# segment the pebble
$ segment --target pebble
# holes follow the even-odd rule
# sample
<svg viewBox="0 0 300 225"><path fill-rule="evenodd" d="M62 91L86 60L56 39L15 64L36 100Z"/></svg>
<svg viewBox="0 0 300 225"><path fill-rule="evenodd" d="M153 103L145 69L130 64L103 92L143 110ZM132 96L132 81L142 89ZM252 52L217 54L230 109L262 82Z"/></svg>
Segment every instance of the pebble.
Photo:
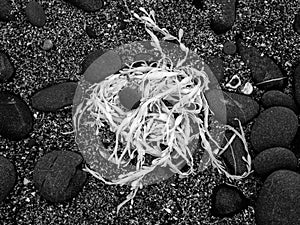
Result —
<svg viewBox="0 0 300 225"><path fill-rule="evenodd" d="M285 148L280 147L277 147L273 148L267 149L259 153L254 159L253 164L254 170L258 175L262 177L266 177L276 170L285 169L291 170L295 171L297 168L297 159L294 153L290 150Z"/></svg>
<svg viewBox="0 0 300 225"><path fill-rule="evenodd" d="M260 23L258 23L255 28L255 31L264 33L265 31L266 33L266 28L264 24Z"/></svg>
<svg viewBox="0 0 300 225"><path fill-rule="evenodd" d="M6 158L0 155L0 178L1 176L0 183L0 203L5 199L15 186L17 178L17 173L14 165Z"/></svg>
<svg viewBox="0 0 300 225"><path fill-rule="evenodd" d="M245 47L242 43L240 39L237 44L239 53L246 65L250 68L252 76L254 82L257 87L264 90L271 89L282 89L285 84L286 79L279 68L272 59L267 56L262 56L260 52L254 47Z"/></svg>
<svg viewBox="0 0 300 225"><path fill-rule="evenodd" d="M12 7L10 1L11 0L1 0L0 3L0 21L10 21L14 19L14 17L12 13Z"/></svg>
<svg viewBox="0 0 300 225"><path fill-rule="evenodd" d="M296 33L297 32L299 35L300 33L300 9L299 11L295 16L294 22L293 26Z"/></svg>
<svg viewBox="0 0 300 225"><path fill-rule="evenodd" d="M9 58L7 54L1 51L0 52L0 83L6 82L7 81L14 75L15 71L15 69Z"/></svg>
<svg viewBox="0 0 300 225"><path fill-rule="evenodd" d="M236 0L218 0L217 3L219 3L221 10L220 15L212 16L214 18L212 18L210 26L213 31L217 34L222 34L230 30L232 27L235 21L236 13Z"/></svg>
<svg viewBox="0 0 300 225"><path fill-rule="evenodd" d="M256 153L258 153L266 149L276 147L282 147L289 148L291 143L295 136L298 128L298 119L295 113L290 109L285 107L278 106L272 107L267 109L261 113L259 115L254 121L254 123L252 127L250 140L253 147Z"/></svg>
<svg viewBox="0 0 300 225"><path fill-rule="evenodd" d="M129 87L125 87L125 88L121 90L118 94L120 102L124 107L130 110L133 109L137 108L139 102L142 97L142 95L137 89Z"/></svg>
<svg viewBox="0 0 300 225"><path fill-rule="evenodd" d="M101 49L97 49L99 50L96 50L88 54L84 59L81 64L81 68L82 68L81 72L84 73L91 64L98 58L105 53L105 51Z"/></svg>
<svg viewBox="0 0 300 225"><path fill-rule="evenodd" d="M73 100L77 86L77 82L63 82L65 83L61 83L53 85L49 87L44 88L36 92L31 98L32 107L37 110L45 112L54 112L67 106L72 105L73 101Z"/></svg>
<svg viewBox="0 0 300 225"><path fill-rule="evenodd" d="M53 42L49 39L45 39L47 40L44 40L42 47L43 50L47 51L53 48Z"/></svg>
<svg viewBox="0 0 300 225"><path fill-rule="evenodd" d="M296 68L294 72L294 80L293 78L294 83L293 88L294 86L294 92L295 100L298 106L300 106L300 63L299 63Z"/></svg>
<svg viewBox="0 0 300 225"><path fill-rule="evenodd" d="M73 5L87 12L93 12L97 11L103 7L103 0L66 0L64 1L68 2Z"/></svg>
<svg viewBox="0 0 300 225"><path fill-rule="evenodd" d="M236 118L240 120L242 124L245 124L252 120L256 116L258 115L260 107L258 103L250 97L245 95L225 91L217 90L211 90L205 93L205 94L209 104L210 108L214 114L215 118L220 122L224 124L228 124L232 126L237 126L238 122L234 119Z"/></svg>
<svg viewBox="0 0 300 225"><path fill-rule="evenodd" d="M46 16L43 8L39 3L35 1L31 1L26 5L25 12L27 18L30 23L34 26L38 27L42 27L45 25L46 21Z"/></svg>
<svg viewBox="0 0 300 225"><path fill-rule="evenodd" d="M261 100L262 105L266 108L269 108L275 106L281 106L289 108L295 112L296 114L298 111L297 106L295 102L292 97L278 90L271 90L266 92L265 92L262 97Z"/></svg>
<svg viewBox="0 0 300 225"><path fill-rule="evenodd" d="M100 82L106 78L104 77L106 77L118 71L122 68L122 62L120 57L118 54L111 50L109 50L96 59L89 67L85 70L84 75L85 80L91 83L96 83Z"/></svg>
<svg viewBox="0 0 300 225"><path fill-rule="evenodd" d="M80 167L82 165L83 159L80 154L74 152L68 151L52 151L39 159L34 169L33 174L33 182L35 187L39 192L42 197L51 202L63 202L71 199L77 196L82 189L86 181L87 177L87 173L81 170Z"/></svg>
<svg viewBox="0 0 300 225"><path fill-rule="evenodd" d="M299 224L300 218L300 174L292 171L286 170L279 170L272 173L265 181L259 193L254 210L255 210L256 225L261 225L272 224L275 225L293 225Z"/></svg>
<svg viewBox="0 0 300 225"><path fill-rule="evenodd" d="M252 84L250 82L246 82L246 83L242 85L241 89L241 93L245 94L246 95L250 95L252 94L254 89Z"/></svg>
<svg viewBox="0 0 300 225"><path fill-rule="evenodd" d="M194 5L196 9L204 10L205 4L205 0L193 0L192 3L193 7Z"/></svg>
<svg viewBox="0 0 300 225"><path fill-rule="evenodd" d="M227 41L226 43L225 41L223 48L223 52L227 55L234 55L236 52L237 48L235 44L236 43L230 42L232 41Z"/></svg>
<svg viewBox="0 0 300 225"><path fill-rule="evenodd" d="M228 149L222 154L222 158L223 158L225 163L228 168L230 173L236 175L241 175L245 172L247 172L247 167L245 161L241 158L244 157L247 159L247 155L245 151L245 148L241 139L237 137L235 137L231 145L229 145ZM223 147L228 143L233 134L234 133L230 131L226 131L224 138Z"/></svg>
<svg viewBox="0 0 300 225"><path fill-rule="evenodd" d="M234 75L230 80L225 86L232 89L236 89L241 85L241 81L239 77L240 76Z"/></svg>
<svg viewBox="0 0 300 225"><path fill-rule="evenodd" d="M8 139L17 141L27 137L32 130L33 126L33 116L29 108L25 102L18 96L12 93L8 92L0 92L0 127L1 127L0 131L0 135Z"/></svg>
<svg viewBox="0 0 300 225"><path fill-rule="evenodd" d="M222 184L214 188L212 196L212 202L211 213L213 216L224 217L229 217L234 215L240 212L248 206L249 201L240 190L233 186L231 186L226 184Z"/></svg>
<svg viewBox="0 0 300 225"><path fill-rule="evenodd" d="M89 26L86 26L86 29L85 29L88 36L93 39L97 38L97 34L95 30L94 31L93 27Z"/></svg>

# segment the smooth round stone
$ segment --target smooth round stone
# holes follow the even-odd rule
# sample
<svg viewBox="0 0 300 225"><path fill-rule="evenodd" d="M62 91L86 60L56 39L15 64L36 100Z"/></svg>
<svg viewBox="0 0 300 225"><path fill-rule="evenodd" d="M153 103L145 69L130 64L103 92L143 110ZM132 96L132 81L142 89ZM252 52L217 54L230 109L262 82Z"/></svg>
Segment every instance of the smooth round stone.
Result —
<svg viewBox="0 0 300 225"><path fill-rule="evenodd" d="M223 47L223 52L228 55L234 55L236 52L237 48L235 44L236 43L234 43L230 41L229 41L225 43Z"/></svg>
<svg viewBox="0 0 300 225"><path fill-rule="evenodd" d="M0 178L1 176L0 183L0 202L2 202L8 195L11 192L15 185L17 177L15 166L6 158L2 156L0 156Z"/></svg>
<svg viewBox="0 0 300 225"><path fill-rule="evenodd" d="M15 73L15 69L9 58L7 54L1 51L0 52L0 83L8 81L14 74Z"/></svg>
<svg viewBox="0 0 300 225"><path fill-rule="evenodd" d="M33 126L33 117L31 112L29 108L25 102L18 96L12 93L6 92L0 92L0 135L8 139L17 141L27 137L32 130Z"/></svg>
<svg viewBox="0 0 300 225"><path fill-rule="evenodd" d="M128 87L126 87L120 91L118 95L119 97L120 103L125 107L130 110L137 106L137 105L142 97L142 94L136 89Z"/></svg>
<svg viewBox="0 0 300 225"><path fill-rule="evenodd" d="M250 140L254 150L258 153L266 149L276 147L282 147L289 148L291 143L295 136L298 128L298 119L295 113L290 109L285 107L281 107L272 107L267 109L260 114L256 119L252 127Z"/></svg>
<svg viewBox="0 0 300 225"><path fill-rule="evenodd" d="M29 22L33 25L37 27L42 27L45 25L46 21L46 16L43 8L39 3L35 1L32 1L27 4L25 9L25 13Z"/></svg>
<svg viewBox="0 0 300 225"><path fill-rule="evenodd" d="M257 174L263 177L265 177L273 172L277 170L284 169L293 170L294 172L297 168L297 159L294 153L288 149L279 147L275 147L275 148L266 149L260 153L255 157L253 162L254 170Z"/></svg>
<svg viewBox="0 0 300 225"><path fill-rule="evenodd" d="M78 195L78 194L82 189L86 181L87 177L87 173L81 170L80 168L83 162L83 158L77 153L69 151L52 151L39 159L34 169L33 176L33 181L36 188L43 197L47 200L53 202L63 202L71 199Z"/></svg>
<svg viewBox="0 0 300 225"><path fill-rule="evenodd" d="M269 176L268 176L261 189L257 198L254 210L255 210L256 225L266 225L270 224L275 225L293 225L299 224L300 218L300 174L292 171L286 170L279 170L274 172Z"/></svg>

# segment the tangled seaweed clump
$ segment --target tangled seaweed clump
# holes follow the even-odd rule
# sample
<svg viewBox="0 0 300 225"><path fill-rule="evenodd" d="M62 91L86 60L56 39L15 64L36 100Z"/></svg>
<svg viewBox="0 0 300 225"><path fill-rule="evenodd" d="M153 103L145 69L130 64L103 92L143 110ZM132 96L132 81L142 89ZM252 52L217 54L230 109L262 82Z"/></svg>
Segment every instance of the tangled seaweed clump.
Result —
<svg viewBox="0 0 300 225"><path fill-rule="evenodd" d="M115 134L115 142L114 147L105 149L97 149L102 157L121 168L134 164L134 169L118 175L116 179L108 180L101 174L86 166L85 170L89 172L94 176L107 184L116 185L131 184L131 192L124 201L118 206L117 213L126 202L133 200L139 188L143 187L143 179L158 167L169 168L172 172L183 176L187 176L195 172L193 154L195 149L190 148L190 143L199 142L201 147L204 151L202 163L205 163L204 170L210 164L220 172L225 174L230 179L243 179L251 173L251 161L242 127L240 123L240 131L225 124L225 129L231 130L234 134L225 146L221 147L211 134L209 127L209 118L212 113L204 93L208 90L209 79L204 69L198 70L190 66L184 66L190 50L182 43L183 29L179 30L178 37L173 36L164 28L159 28L156 23L154 11L148 13L144 8L140 8L144 15L140 16L134 13L134 17L144 23L146 31L151 37L151 45L160 52L161 59L154 63L149 63L140 60L138 67L134 66L135 62L123 69L107 77L99 83L95 83L89 87L89 95L84 104L79 104L73 117L74 129L78 133L83 114L87 112L90 116L90 120L84 124L94 128L96 137L100 130L108 126L110 131ZM244 158L248 171L240 176L230 174L220 159L220 155L229 147L235 137L241 138L248 156ZM154 31L159 32L164 36L163 40L170 40L178 42L180 49L185 53L185 57L174 64L172 60L166 56ZM138 107L130 110L122 105L119 98L119 92L128 87L139 91L141 95ZM179 168L184 163L190 168L185 172Z"/></svg>

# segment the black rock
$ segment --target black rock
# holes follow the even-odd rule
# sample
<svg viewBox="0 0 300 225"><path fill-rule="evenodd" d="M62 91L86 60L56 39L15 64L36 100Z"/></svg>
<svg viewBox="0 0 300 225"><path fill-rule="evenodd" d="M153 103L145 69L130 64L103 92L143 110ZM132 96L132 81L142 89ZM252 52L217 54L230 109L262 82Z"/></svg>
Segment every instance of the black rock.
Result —
<svg viewBox="0 0 300 225"><path fill-rule="evenodd" d="M295 100L298 106L300 106L300 63L296 68L294 72L294 82L293 86L294 90Z"/></svg>
<svg viewBox="0 0 300 225"><path fill-rule="evenodd" d="M95 30L94 31L93 27L89 26L86 26L86 32L89 37L94 39L97 38L97 34Z"/></svg>
<svg viewBox="0 0 300 225"><path fill-rule="evenodd" d="M274 172L268 177L264 183L262 188L259 193L254 210L255 210L256 225L265 225L269 224L276 225L290 225L299 224L300 218L300 175L295 172L287 170L279 170Z"/></svg>
<svg viewBox="0 0 300 225"><path fill-rule="evenodd" d="M204 10L205 4L205 0L193 0L192 3L193 7L194 5L196 9Z"/></svg>
<svg viewBox="0 0 300 225"><path fill-rule="evenodd" d="M40 90L31 97L31 102L34 109L46 112L54 112L66 106L72 105L73 101L73 100L77 86L77 82L66 82L62 83L56 84L46 88Z"/></svg>
<svg viewBox="0 0 300 225"><path fill-rule="evenodd" d="M296 33L300 34L300 10L295 16L294 24L293 25L295 32L298 32Z"/></svg>
<svg viewBox="0 0 300 225"><path fill-rule="evenodd" d="M46 16L43 8L39 3L35 1L31 1L26 5L25 12L27 18L29 22L33 25L38 27L42 27L45 25L46 21Z"/></svg>
<svg viewBox="0 0 300 225"><path fill-rule="evenodd" d="M247 167L246 162L241 158L244 157L247 159L247 155L242 140L238 137L236 136L233 141L231 145L229 145L228 149L222 154L222 158L223 158L225 163L228 168L230 173L236 175L241 175L245 172L247 172ZM224 138L223 147L226 145L231 138L233 134L234 133L230 131L226 131Z"/></svg>
<svg viewBox="0 0 300 225"><path fill-rule="evenodd" d="M250 68L252 76L254 82L258 88L266 90L271 89L282 89L286 82L286 77L282 73L279 67L275 63L272 59L267 56L262 56L260 52L254 47L245 47L240 39L237 41L238 51L246 65Z"/></svg>
<svg viewBox="0 0 300 225"><path fill-rule="evenodd" d="M256 25L255 30L255 31L259 32L263 32L261 33L266 32L266 28L264 24L260 23Z"/></svg>
<svg viewBox="0 0 300 225"><path fill-rule="evenodd" d="M236 43L230 42L232 41L227 41L226 43L225 41L223 48L223 52L228 55L234 55L236 52L237 48L235 44Z"/></svg>
<svg viewBox="0 0 300 225"><path fill-rule="evenodd" d="M290 109L285 107L281 107L273 107L269 108L264 111L256 118L252 127L250 140L254 150L258 153L266 149L276 147L281 147L290 148L291 143L295 136L298 128L298 120L296 114Z"/></svg>
<svg viewBox="0 0 300 225"><path fill-rule="evenodd" d="M218 90L211 90L204 93L208 101L210 108L214 114L215 118L220 122L224 124L228 124L232 126L237 126L238 122L234 119L236 118L240 120L242 124L245 124L253 119L259 112L259 104L254 100L250 97L245 95Z"/></svg>
<svg viewBox="0 0 300 225"><path fill-rule="evenodd" d="M97 11L103 7L103 0L66 0L64 1L68 2L73 5L87 12L93 12Z"/></svg>
<svg viewBox="0 0 300 225"><path fill-rule="evenodd" d="M6 92L0 92L0 135L8 139L17 141L27 137L32 130L33 126L33 117L31 112L29 108L25 102L18 96L12 93Z"/></svg>
<svg viewBox="0 0 300 225"><path fill-rule="evenodd" d="M217 34L221 34L226 32L230 30L232 27L235 21L236 13L236 0L217 0L216 3L218 3L220 5L221 11L219 16L218 12L217 14L212 16L211 23L210 25L212 30Z"/></svg>
<svg viewBox="0 0 300 225"><path fill-rule="evenodd" d="M40 159L38 161L34 169L33 176L33 181L36 188L42 196L46 199L51 202L63 202L71 199L78 195L78 194L82 189L86 181L87 177L87 173L80 169L83 159L80 155L74 152L68 151L54 151L45 155Z"/></svg>
<svg viewBox="0 0 300 225"><path fill-rule="evenodd" d="M0 3L0 21L10 21L14 19L14 17L12 13L12 7L10 1L11 0L1 0Z"/></svg>
<svg viewBox="0 0 300 225"><path fill-rule="evenodd" d="M82 69L82 73L84 73L89 66L98 58L105 53L105 51L101 49L97 50L96 50L88 54L82 62L81 65Z"/></svg>
<svg viewBox="0 0 300 225"><path fill-rule="evenodd" d="M0 183L0 202L2 202L4 200L14 187L16 183L17 176L15 166L6 158L2 156L0 156L0 178L1 176Z"/></svg>
<svg viewBox="0 0 300 225"><path fill-rule="evenodd" d="M289 108L295 112L296 114L298 111L297 106L295 102L292 97L278 90L271 90L266 92L265 92L262 97L261 100L262 105L266 108L269 108L275 106L281 106Z"/></svg>
<svg viewBox="0 0 300 225"><path fill-rule="evenodd" d="M0 83L5 82L11 78L14 74L15 73L15 69L10 60L8 56L8 55L3 52L0 51Z"/></svg>
<svg viewBox="0 0 300 225"><path fill-rule="evenodd" d="M297 168L297 159L295 155L291 150L284 148L279 147L275 147L275 148L266 149L260 153L255 157L253 162L254 170L257 174L263 177L265 177L269 175L273 172L281 169L294 170L294 172Z"/></svg>
<svg viewBox="0 0 300 225"><path fill-rule="evenodd" d="M235 187L227 185L228 184L222 184L218 186L213 190L212 199L212 205L211 212L213 216L223 217L227 217L232 216L246 208L248 206L249 200L244 196L242 192Z"/></svg>

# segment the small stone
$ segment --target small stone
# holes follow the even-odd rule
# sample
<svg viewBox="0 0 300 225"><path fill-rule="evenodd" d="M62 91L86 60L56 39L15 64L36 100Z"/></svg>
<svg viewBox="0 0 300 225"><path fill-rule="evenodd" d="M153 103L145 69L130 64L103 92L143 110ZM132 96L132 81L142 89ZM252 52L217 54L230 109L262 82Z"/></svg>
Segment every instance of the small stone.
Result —
<svg viewBox="0 0 300 225"><path fill-rule="evenodd" d="M29 22L33 25L38 27L42 27L45 25L46 21L46 16L44 10L41 5L37 2L36 1L32 1L27 4L25 9L25 13Z"/></svg>
<svg viewBox="0 0 300 225"><path fill-rule="evenodd" d="M248 95L252 94L254 89L253 90L253 85L249 82L247 82L242 86L241 91L243 94Z"/></svg>
<svg viewBox="0 0 300 225"><path fill-rule="evenodd" d="M211 212L213 216L224 217L229 217L234 215L240 212L248 206L249 202L249 201L240 190L233 186L230 186L226 184L222 184L214 188L212 196L212 205Z"/></svg>
<svg viewBox="0 0 300 225"><path fill-rule="evenodd" d="M12 7L10 1L11 0L1 0L0 3L0 21L10 21L14 19L14 16L12 14Z"/></svg>
<svg viewBox="0 0 300 225"><path fill-rule="evenodd" d="M42 48L43 50L47 51L51 49L52 49L53 45L53 43L50 39L46 39L43 43Z"/></svg>
<svg viewBox="0 0 300 225"><path fill-rule="evenodd" d="M92 63L86 70L84 74L85 80L91 83L96 83L100 82L106 78L108 76L118 71L122 68L122 62L120 57L118 54L111 50L109 50L103 54Z"/></svg>
<svg viewBox="0 0 300 225"><path fill-rule="evenodd" d="M299 35L300 33L300 10L295 16L294 22L293 26L296 33L297 32Z"/></svg>
<svg viewBox="0 0 300 225"><path fill-rule="evenodd" d="M266 27L261 23L260 23L256 25L255 30L255 31L259 32L263 32L261 33L266 32Z"/></svg>
<svg viewBox="0 0 300 225"><path fill-rule="evenodd" d="M130 110L138 107L138 103L139 103L142 96L140 92L135 88L127 87L123 88L118 94L120 102L123 106Z"/></svg>
<svg viewBox="0 0 300 225"><path fill-rule="evenodd" d="M192 3L193 7L194 5L196 9L204 10L205 4L205 0L193 0Z"/></svg>
<svg viewBox="0 0 300 225"><path fill-rule="evenodd" d="M269 224L276 225L293 225L299 224L300 218L300 174L292 171L286 170L279 170L272 173L265 181L261 189L257 198L254 210L255 210L256 225L265 225Z"/></svg>
<svg viewBox="0 0 300 225"><path fill-rule="evenodd" d="M296 114L298 111L297 106L293 98L286 94L278 90L270 90L263 94L262 98L261 99L262 104L265 108L269 108L275 106L281 106L289 108L295 112Z"/></svg>
<svg viewBox="0 0 300 225"><path fill-rule="evenodd" d="M236 89L241 85L241 81L239 77L240 76L234 75L230 80L225 86L230 88L232 89Z"/></svg>
<svg viewBox="0 0 300 225"><path fill-rule="evenodd" d="M81 167L83 162L83 158L77 153L69 151L52 151L39 159L34 169L33 174L33 181L36 188L43 197L47 200L51 202L63 202L71 199L77 196L82 189L86 181L87 177L86 172L82 171Z"/></svg>
<svg viewBox="0 0 300 225"><path fill-rule="evenodd" d="M93 12L97 11L103 7L103 0L66 0L64 1L68 2L73 5L87 12Z"/></svg>
<svg viewBox="0 0 300 225"><path fill-rule="evenodd" d="M15 69L10 60L8 56L8 55L3 52L0 51L0 83L6 82L7 81L14 75L15 71Z"/></svg>
<svg viewBox="0 0 300 225"><path fill-rule="evenodd" d="M65 83L56 84L46 88L40 90L31 97L31 102L34 109L46 112L54 112L67 106L72 105L73 101L73 100L77 86L77 82L63 82Z"/></svg>
<svg viewBox="0 0 300 225"><path fill-rule="evenodd" d="M291 143L295 136L298 128L298 119L295 113L290 109L285 107L277 106L269 108L264 111L256 118L252 127L250 139L252 146L256 153L258 153L266 149L275 147L279 147L290 148Z"/></svg>
<svg viewBox="0 0 300 225"><path fill-rule="evenodd" d="M232 27L235 21L236 13L236 0L217 0L217 2L220 6L221 9L220 16L217 12L217 15L212 18L211 23L210 25L212 30L217 34L222 34L230 30Z"/></svg>
<svg viewBox="0 0 300 225"><path fill-rule="evenodd" d="M223 47L223 52L228 55L233 55L235 54L237 49L236 45L232 42L229 41L225 43Z"/></svg>
<svg viewBox="0 0 300 225"><path fill-rule="evenodd" d="M95 30L94 31L93 27L89 26L86 26L86 32L89 37L94 39L97 38L97 34Z"/></svg>
<svg viewBox="0 0 300 225"><path fill-rule="evenodd" d="M17 175L15 167L8 159L2 156L0 156L0 178L1 176L0 183L0 202L1 202L5 199L15 186L17 178Z"/></svg>
<svg viewBox="0 0 300 225"><path fill-rule="evenodd" d="M277 170L283 169L294 170L294 172L297 168L297 159L295 155L291 150L284 148L278 147L273 148L267 149L258 154L254 159L253 164L254 170L259 176L264 177L268 176L269 175L273 172Z"/></svg>
<svg viewBox="0 0 300 225"><path fill-rule="evenodd" d="M27 137L32 130L33 126L33 116L29 108L25 102L18 96L12 93L8 92L0 92L0 135L7 139L17 141Z"/></svg>

